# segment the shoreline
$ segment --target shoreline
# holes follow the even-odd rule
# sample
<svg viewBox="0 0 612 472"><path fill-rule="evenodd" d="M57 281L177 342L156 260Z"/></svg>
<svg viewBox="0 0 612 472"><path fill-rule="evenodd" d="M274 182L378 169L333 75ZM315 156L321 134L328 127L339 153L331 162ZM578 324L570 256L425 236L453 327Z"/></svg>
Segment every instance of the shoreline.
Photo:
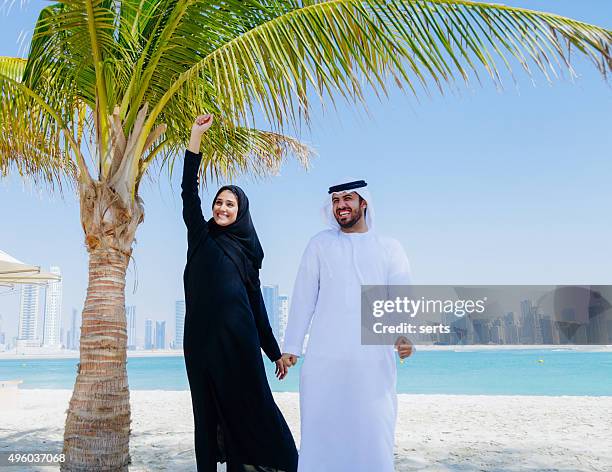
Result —
<svg viewBox="0 0 612 472"><path fill-rule="evenodd" d="M612 352L612 345L423 345L415 344L415 352L422 351L443 351L464 352L485 351L508 350L558 350L584 352ZM45 353L18 354L13 350L0 352L0 360L41 359L78 359L80 355L79 351L65 351ZM127 351L127 358L158 357L170 357L183 356L183 349L178 350L143 350Z"/></svg>

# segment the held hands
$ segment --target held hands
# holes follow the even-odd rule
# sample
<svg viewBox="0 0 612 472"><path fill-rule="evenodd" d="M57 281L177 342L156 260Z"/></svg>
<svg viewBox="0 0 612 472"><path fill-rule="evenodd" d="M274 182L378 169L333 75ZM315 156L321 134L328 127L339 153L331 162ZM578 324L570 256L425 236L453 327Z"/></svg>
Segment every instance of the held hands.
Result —
<svg viewBox="0 0 612 472"><path fill-rule="evenodd" d="M212 124L213 120L213 116L209 114L198 115L195 120L191 130L191 135L189 144L188 149L192 152L196 154L200 152L200 146L202 135L209 129Z"/></svg>
<svg viewBox="0 0 612 472"><path fill-rule="evenodd" d="M283 353L281 359L285 359L286 363L290 366L294 366L297 362L299 356L289 353Z"/></svg>
<svg viewBox="0 0 612 472"><path fill-rule="evenodd" d="M413 347L413 343L405 337L401 335L396 341L395 346L397 349L398 354L400 358L400 362L403 363L405 358L406 358L413 354L414 349Z"/></svg>
<svg viewBox="0 0 612 472"><path fill-rule="evenodd" d="M290 367L294 366L297 362L297 356L292 354L284 353L279 360L275 361L276 366L276 370L275 374L279 380L283 380L287 374Z"/></svg>

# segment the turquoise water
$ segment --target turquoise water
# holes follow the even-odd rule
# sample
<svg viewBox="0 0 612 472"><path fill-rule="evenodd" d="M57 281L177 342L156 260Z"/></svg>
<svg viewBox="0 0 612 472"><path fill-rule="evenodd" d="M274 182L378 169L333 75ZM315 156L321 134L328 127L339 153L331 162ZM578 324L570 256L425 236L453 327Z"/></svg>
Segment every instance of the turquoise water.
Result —
<svg viewBox="0 0 612 472"><path fill-rule="evenodd" d="M506 395L571 395L612 396L612 352L581 352L565 350L530 350L497 350L456 352L450 351L419 351L403 364L398 363L398 382L397 389L399 393ZM78 359L57 359L53 360L0 360L0 379L22 379L21 388L73 389ZM189 390L183 357L170 357L145 357L128 359L129 388L137 390ZM273 391L298 391L300 362L290 371L288 377L281 382L274 378L274 365L265 359L268 377Z"/></svg>

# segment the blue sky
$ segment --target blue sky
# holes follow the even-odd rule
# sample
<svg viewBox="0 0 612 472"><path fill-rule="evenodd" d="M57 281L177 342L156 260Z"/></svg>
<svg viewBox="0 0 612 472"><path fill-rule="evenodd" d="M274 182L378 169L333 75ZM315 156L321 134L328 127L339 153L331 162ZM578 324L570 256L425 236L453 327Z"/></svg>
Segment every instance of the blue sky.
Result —
<svg viewBox="0 0 612 472"><path fill-rule="evenodd" d="M313 130L300 136L319 153L308 173L291 160L283 168L280 176L257 182L244 178L237 181L249 195L254 221L266 253L261 276L263 282L279 284L281 292L290 294L301 253L311 235L323 228L318 214L328 186L340 177L350 175L367 180L373 195L379 231L400 239L411 261L414 279L418 283L530 284L612 284L612 182L612 89L585 60L575 61L579 78L572 83L566 78L549 85L542 76L536 76L536 87L518 70L518 88L508 81L502 93L486 81L482 87L476 83L445 95L421 96L420 103L396 88L381 103L371 93L368 102L370 116L338 101L338 112L316 113ZM0 182L1 209L0 248L22 260L44 266L60 265L64 278L63 316L66 326L73 307L82 309L87 281L87 262L76 197L67 193L63 198L34 188L14 176ZM180 214L179 181L162 176L157 183L146 182L141 188L146 210L145 221L139 229L127 285L127 303L137 305L138 337L142 337L144 318L167 319L169 333L173 334L174 301L183 297L182 278L186 252L185 231ZM563 1L522 0L503 3L559 13L612 29L612 4L601 0ZM23 8L14 5L9 15L2 14L0 55L17 55L20 30L31 32L41 2L31 2ZM3 330L12 336L16 335L19 293L0 289L0 312L4 319ZM207 218L211 193L202 194Z"/></svg>

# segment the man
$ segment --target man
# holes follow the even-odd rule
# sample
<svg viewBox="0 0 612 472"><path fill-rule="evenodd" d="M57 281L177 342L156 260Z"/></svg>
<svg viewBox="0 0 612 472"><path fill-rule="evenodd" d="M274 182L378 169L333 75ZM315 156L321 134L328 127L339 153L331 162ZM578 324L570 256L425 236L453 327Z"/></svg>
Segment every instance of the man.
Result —
<svg viewBox="0 0 612 472"><path fill-rule="evenodd" d="M349 179L340 184L330 187L322 215L332 228L316 234L308 244L303 255L296 279L285 337L283 357L294 364L302 353L305 336L309 331L307 351L301 370L300 384L301 438L298 472L392 472L394 468L393 453L397 404L396 391L396 364L393 345L361 345L361 285L405 285L410 283L409 264L402 247L396 240L380 236L373 231L374 211L366 181ZM397 342L399 357L403 359L412 353L412 345L405 337Z"/></svg>

